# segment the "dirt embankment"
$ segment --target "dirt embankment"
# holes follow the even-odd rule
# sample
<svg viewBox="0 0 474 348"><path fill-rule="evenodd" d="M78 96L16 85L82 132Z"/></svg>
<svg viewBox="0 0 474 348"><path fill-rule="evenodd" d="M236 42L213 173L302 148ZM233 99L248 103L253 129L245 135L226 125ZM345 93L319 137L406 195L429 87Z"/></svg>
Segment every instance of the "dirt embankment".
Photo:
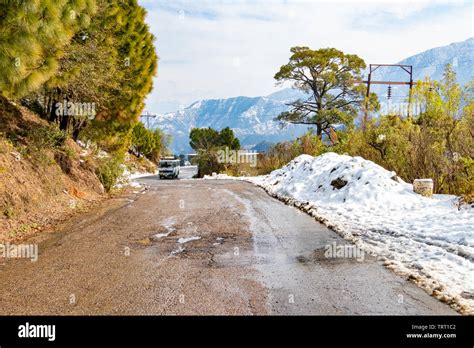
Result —
<svg viewBox="0 0 474 348"><path fill-rule="evenodd" d="M86 210L91 204L105 198L103 188L94 172L94 167L92 162L81 159L81 149L72 139L58 139L60 133L55 133L48 123L26 109L2 99L0 103L0 242L20 240L30 236L46 228L55 222L78 211Z"/></svg>
<svg viewBox="0 0 474 348"><path fill-rule="evenodd" d="M82 148L74 141L66 136L55 127L27 109L0 97L0 243L23 240L42 231L47 230L58 222L78 213L83 212L110 196L104 189L96 174L98 164L95 154Z"/></svg>

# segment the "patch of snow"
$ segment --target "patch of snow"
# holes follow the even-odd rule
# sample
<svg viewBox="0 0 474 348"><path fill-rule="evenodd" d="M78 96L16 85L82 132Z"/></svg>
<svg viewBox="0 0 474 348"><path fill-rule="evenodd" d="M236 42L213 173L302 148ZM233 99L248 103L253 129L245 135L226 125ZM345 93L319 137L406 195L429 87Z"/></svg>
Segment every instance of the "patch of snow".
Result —
<svg viewBox="0 0 474 348"><path fill-rule="evenodd" d="M203 179L205 180L222 179L235 180L236 178L237 177L233 177L226 174L219 174L215 175L204 175Z"/></svg>
<svg viewBox="0 0 474 348"><path fill-rule="evenodd" d="M202 101L198 101L194 103L188 108L193 109L197 109L201 107L202 103Z"/></svg>
<svg viewBox="0 0 474 348"><path fill-rule="evenodd" d="M190 236L192 237L187 237L179 238L177 242L177 243L182 244L192 241L201 239L201 237L197 236Z"/></svg>
<svg viewBox="0 0 474 348"><path fill-rule="evenodd" d="M106 151L100 150L99 150L97 154L97 158L109 158L110 156Z"/></svg>
<svg viewBox="0 0 474 348"><path fill-rule="evenodd" d="M76 140L76 142L81 148L86 149L87 149L87 150L91 148L93 143L90 141L84 142L80 140Z"/></svg>
<svg viewBox="0 0 474 348"><path fill-rule="evenodd" d="M178 247L178 248L172 251L171 250L170 256L171 256L181 253L185 251L185 250L186 249L181 246Z"/></svg>
<svg viewBox="0 0 474 348"><path fill-rule="evenodd" d="M450 304L455 308L465 313L474 314L474 295L474 209L470 207L458 207L459 197L448 195L435 195L430 199L414 193L412 185L404 182L393 173L376 164L363 158L327 153L317 157L302 155L296 158L283 167L265 176L240 178L234 178L223 175L204 179L233 179L249 181L264 188L269 194L297 207L305 211L366 251L379 256L388 267L405 276L409 275L418 284L436 297Z"/></svg>
<svg viewBox="0 0 474 348"><path fill-rule="evenodd" d="M153 237L154 239L158 239L163 238L169 236L172 231L169 231L165 233L159 233L154 235Z"/></svg>
<svg viewBox="0 0 474 348"><path fill-rule="evenodd" d="M158 239L166 237L176 230L173 226L175 222L175 217L170 217L166 219L160 224L168 231L164 233L158 233L153 236L154 239Z"/></svg>
<svg viewBox="0 0 474 348"><path fill-rule="evenodd" d="M121 176L117 181L116 185L113 187L117 188L121 188L128 185L135 188L139 188L143 185L137 182L133 181L131 181L137 178L156 175L156 172L151 173L147 172L130 172L126 166L122 164L123 172Z"/></svg>
<svg viewBox="0 0 474 348"><path fill-rule="evenodd" d="M166 230L172 232L176 230L174 227L175 221L176 223L176 218L173 216L166 218L161 224Z"/></svg>
<svg viewBox="0 0 474 348"><path fill-rule="evenodd" d="M129 174L129 180L133 180L134 179L143 177L152 176L157 174L156 170L155 172L133 172Z"/></svg>

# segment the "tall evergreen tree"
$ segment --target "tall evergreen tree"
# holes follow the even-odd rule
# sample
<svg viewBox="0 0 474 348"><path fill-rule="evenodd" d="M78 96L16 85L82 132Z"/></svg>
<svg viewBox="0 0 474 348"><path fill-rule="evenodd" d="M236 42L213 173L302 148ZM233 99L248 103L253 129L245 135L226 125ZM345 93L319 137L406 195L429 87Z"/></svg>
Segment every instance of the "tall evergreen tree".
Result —
<svg viewBox="0 0 474 348"><path fill-rule="evenodd" d="M356 55L345 54L337 49L331 48L312 50L307 47L291 47L292 54L288 63L281 67L275 78L279 83L289 81L294 83L294 87L307 93L308 97L303 100L298 100L289 104L290 110L278 116L277 120L287 123L316 125L317 136L321 137L323 133L330 135L330 129L337 124L351 124L358 108L364 103L366 88L362 85L356 85L350 80L360 80L362 71L366 66L364 61ZM371 104L377 104L375 94L371 94Z"/></svg>
<svg viewBox="0 0 474 348"><path fill-rule="evenodd" d="M53 122L59 123L62 129L69 129L76 138L87 125L87 135L102 143L112 151L126 146L132 126L137 122L144 105L145 96L152 90L152 80L157 68L157 57L153 42L154 38L145 22L146 11L134 0L97 0L97 10L92 18L88 27L76 32L67 45L64 56L60 59L58 72L44 84L44 88L24 99L24 102L36 107L44 117ZM90 123L87 118L67 117L57 112L57 108L64 100L76 103L94 103L96 111L96 119Z"/></svg>
<svg viewBox="0 0 474 348"><path fill-rule="evenodd" d="M11 98L19 98L39 88L58 71L59 61L64 55L64 49L76 32L83 28L87 27L90 21L90 17L95 11L95 0L13 0L0 2L0 71L0 93L4 96Z"/></svg>

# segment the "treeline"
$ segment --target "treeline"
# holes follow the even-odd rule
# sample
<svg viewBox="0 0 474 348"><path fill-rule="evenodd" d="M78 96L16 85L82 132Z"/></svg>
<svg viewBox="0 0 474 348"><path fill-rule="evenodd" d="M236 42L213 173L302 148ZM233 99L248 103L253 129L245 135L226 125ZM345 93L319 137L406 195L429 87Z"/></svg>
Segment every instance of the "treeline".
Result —
<svg viewBox="0 0 474 348"><path fill-rule="evenodd" d="M147 132L132 132L144 107L144 100L152 89L152 80L157 70L158 57L155 52L154 38L145 22L146 11L134 0L53 0L31 1L13 0L0 2L0 90L1 96L20 103L39 114L43 118L58 125L61 130L74 138L93 141L110 153L116 162L120 162L128 149L151 151L145 155L156 155L157 149L163 149L163 135L157 131L152 141L152 150L140 143L150 143L150 139L137 139L137 135Z"/></svg>
<svg viewBox="0 0 474 348"><path fill-rule="evenodd" d="M143 123L139 122L134 127L132 133L132 137L130 151L131 152L138 157L144 156L155 162L158 162L166 147L170 140L169 136L165 135L160 129L150 130L145 127Z"/></svg>

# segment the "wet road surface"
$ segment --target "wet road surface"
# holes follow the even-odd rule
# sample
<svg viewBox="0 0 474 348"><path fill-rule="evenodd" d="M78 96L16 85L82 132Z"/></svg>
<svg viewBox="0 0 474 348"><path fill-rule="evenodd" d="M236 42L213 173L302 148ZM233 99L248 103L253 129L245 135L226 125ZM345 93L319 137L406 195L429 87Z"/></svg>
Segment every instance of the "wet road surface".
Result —
<svg viewBox="0 0 474 348"><path fill-rule="evenodd" d="M325 245L335 243L340 246L346 243L337 235L307 215L270 197L261 189L245 182L213 180L188 180L193 169L188 168L180 180L159 180L154 176L138 179L149 188L130 197L111 200L101 209L59 226L55 233L33 239L25 243L38 243L40 254L37 263L26 260L8 260L0 269L0 314L282 314L456 314L451 308L431 297L413 284L384 268L380 262L368 257L359 261L355 258L327 258L324 254Z"/></svg>

